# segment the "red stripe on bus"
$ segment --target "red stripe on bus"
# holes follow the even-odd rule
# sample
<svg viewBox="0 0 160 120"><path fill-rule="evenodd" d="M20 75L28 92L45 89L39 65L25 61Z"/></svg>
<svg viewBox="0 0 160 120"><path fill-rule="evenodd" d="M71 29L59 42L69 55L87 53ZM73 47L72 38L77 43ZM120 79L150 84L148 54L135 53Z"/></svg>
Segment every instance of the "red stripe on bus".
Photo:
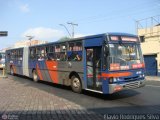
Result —
<svg viewBox="0 0 160 120"><path fill-rule="evenodd" d="M13 68L13 73L16 74L16 69L15 65L11 64L12 70Z"/></svg>
<svg viewBox="0 0 160 120"><path fill-rule="evenodd" d="M92 78L93 76L93 74L87 74L87 78Z"/></svg>
<svg viewBox="0 0 160 120"><path fill-rule="evenodd" d="M15 75L16 73L16 69L15 65L12 65L13 71Z"/></svg>
<svg viewBox="0 0 160 120"><path fill-rule="evenodd" d="M99 78L104 78L117 77L123 77L130 76L132 74L129 72L122 72L124 73L121 72L119 73L102 73L101 75L97 75L96 78L101 79ZM93 74L87 74L87 78L93 78Z"/></svg>
<svg viewBox="0 0 160 120"><path fill-rule="evenodd" d="M102 73L102 75L101 76L106 78L115 77L124 77L132 75L131 74L131 72L118 72L120 73L116 72L118 73Z"/></svg>
<svg viewBox="0 0 160 120"><path fill-rule="evenodd" d="M46 61L46 65L50 76L52 81L54 82L52 83L58 83L58 75L57 68L58 66L56 65L58 65L56 61Z"/></svg>
<svg viewBox="0 0 160 120"><path fill-rule="evenodd" d="M36 66L36 70L38 75L41 81L42 80L43 80L42 74L39 68L38 63Z"/></svg>

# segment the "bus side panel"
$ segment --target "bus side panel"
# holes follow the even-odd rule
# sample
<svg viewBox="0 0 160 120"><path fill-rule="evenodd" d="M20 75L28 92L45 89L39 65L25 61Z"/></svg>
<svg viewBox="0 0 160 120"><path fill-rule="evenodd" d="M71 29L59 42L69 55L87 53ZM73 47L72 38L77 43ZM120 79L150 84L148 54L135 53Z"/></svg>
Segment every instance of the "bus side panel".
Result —
<svg viewBox="0 0 160 120"><path fill-rule="evenodd" d="M38 61L38 66L40 67L40 71L43 77L43 80L48 82L52 82L52 80L50 76L49 71L47 67L48 63L47 65L45 60L42 61ZM51 67L52 67L52 66L51 65Z"/></svg>
<svg viewBox="0 0 160 120"><path fill-rule="evenodd" d="M12 64L11 65L13 69L14 74L17 74L17 70L15 64L14 63Z"/></svg>
<svg viewBox="0 0 160 120"><path fill-rule="evenodd" d="M22 61L21 61L22 63L21 63L21 66L23 69L22 69L22 73L25 76L29 77L29 68L28 69L29 65L28 64L29 64L29 48L28 47L25 47L23 48L23 58ZM19 62L19 61L18 61ZM18 64L19 64L19 63ZM20 69L19 70L20 70Z"/></svg>
<svg viewBox="0 0 160 120"><path fill-rule="evenodd" d="M16 65L17 74L22 75L23 75L23 68L22 64L23 60L18 60L16 61L17 67Z"/></svg>
<svg viewBox="0 0 160 120"><path fill-rule="evenodd" d="M14 74L18 74L17 63L17 61L13 60L12 66Z"/></svg>
<svg viewBox="0 0 160 120"><path fill-rule="evenodd" d="M109 94L109 79L107 78L103 78L102 83L102 90L104 94Z"/></svg>
<svg viewBox="0 0 160 120"><path fill-rule="evenodd" d="M58 61L57 71L58 77L59 82L57 83L61 84L65 84L68 79L69 79L69 75L70 71L66 69L68 68L67 63L66 61Z"/></svg>
<svg viewBox="0 0 160 120"><path fill-rule="evenodd" d="M23 75L23 70L22 66L18 66L17 64L16 69L16 74L21 75Z"/></svg>
<svg viewBox="0 0 160 120"><path fill-rule="evenodd" d="M47 79L44 71L46 67L44 59L43 61L38 61L36 66L38 73L38 74L40 78L40 80L48 81L47 80Z"/></svg>
<svg viewBox="0 0 160 120"><path fill-rule="evenodd" d="M33 73L32 75L33 69L36 69L36 65L37 61L35 60L31 60L33 59L29 60L29 77L32 78L33 78Z"/></svg>
<svg viewBox="0 0 160 120"><path fill-rule="evenodd" d="M6 58L5 62L5 66L7 73L10 71L10 51L6 51L6 56L5 60Z"/></svg>
<svg viewBox="0 0 160 120"><path fill-rule="evenodd" d="M38 77L39 75L40 80L49 81L47 82L52 82L51 76L54 76L48 72L52 72L48 70L48 66L50 68L53 66L50 66L50 64L44 60L41 61L38 61L36 65L36 69L38 73ZM57 81L58 81L58 79L54 79ZM57 83L56 81L55 83Z"/></svg>
<svg viewBox="0 0 160 120"><path fill-rule="evenodd" d="M79 76L81 80L82 84L82 88L84 87L83 72L83 62L81 61L66 61L68 62L64 61L66 62L58 62L58 73L59 77L58 75L59 83L61 84L70 85L71 83L70 78L69 80L69 75L73 72L77 73Z"/></svg>
<svg viewBox="0 0 160 120"><path fill-rule="evenodd" d="M57 66L57 62L55 61L48 61L48 60L44 63L46 63L46 66L48 73L45 74L48 74L51 80L51 82L56 83L58 83L58 79Z"/></svg>
<svg viewBox="0 0 160 120"><path fill-rule="evenodd" d="M83 50L83 59L84 57L83 66L84 74L83 75L84 89L88 88L87 87L87 80L86 75L87 77L86 73L87 75L86 62L86 50Z"/></svg>

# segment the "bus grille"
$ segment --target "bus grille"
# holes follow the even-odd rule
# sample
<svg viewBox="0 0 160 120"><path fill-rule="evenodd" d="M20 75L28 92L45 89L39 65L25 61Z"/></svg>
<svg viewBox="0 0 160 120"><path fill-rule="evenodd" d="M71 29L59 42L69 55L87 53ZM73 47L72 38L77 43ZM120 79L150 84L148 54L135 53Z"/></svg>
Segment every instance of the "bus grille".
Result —
<svg viewBox="0 0 160 120"><path fill-rule="evenodd" d="M133 81L138 79L140 77L138 76L134 77L128 78L124 78L124 80L129 81Z"/></svg>
<svg viewBox="0 0 160 120"><path fill-rule="evenodd" d="M125 84L123 87L129 89L138 88L140 84L139 85L139 81L135 81L137 82L133 82Z"/></svg>

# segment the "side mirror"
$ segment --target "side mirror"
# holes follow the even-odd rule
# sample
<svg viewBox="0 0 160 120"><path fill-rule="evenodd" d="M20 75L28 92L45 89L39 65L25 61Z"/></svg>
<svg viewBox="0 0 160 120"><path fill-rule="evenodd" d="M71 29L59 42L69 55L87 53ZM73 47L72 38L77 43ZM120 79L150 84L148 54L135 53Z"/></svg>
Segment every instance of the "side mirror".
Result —
<svg viewBox="0 0 160 120"><path fill-rule="evenodd" d="M106 56L109 52L109 46L107 44L104 48L104 53Z"/></svg>

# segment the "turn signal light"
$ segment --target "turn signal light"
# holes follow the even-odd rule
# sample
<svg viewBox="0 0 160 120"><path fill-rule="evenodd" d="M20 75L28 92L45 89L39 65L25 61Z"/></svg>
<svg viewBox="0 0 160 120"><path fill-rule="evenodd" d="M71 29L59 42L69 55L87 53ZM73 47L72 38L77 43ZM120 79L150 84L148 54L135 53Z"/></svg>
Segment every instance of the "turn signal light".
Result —
<svg viewBox="0 0 160 120"><path fill-rule="evenodd" d="M115 86L114 91L118 91L122 90L122 86Z"/></svg>

